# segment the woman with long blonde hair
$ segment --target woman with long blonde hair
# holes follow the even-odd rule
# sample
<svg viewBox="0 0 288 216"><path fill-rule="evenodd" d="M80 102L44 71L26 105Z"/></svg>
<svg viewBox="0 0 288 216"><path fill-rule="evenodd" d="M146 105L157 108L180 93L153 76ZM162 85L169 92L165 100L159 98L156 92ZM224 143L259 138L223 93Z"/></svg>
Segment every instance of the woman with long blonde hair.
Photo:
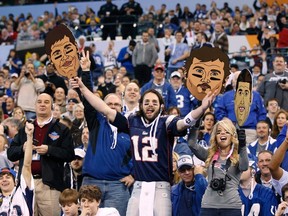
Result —
<svg viewBox="0 0 288 216"><path fill-rule="evenodd" d="M229 119L225 118L215 124L212 131L210 141L210 147L206 149L189 140L189 144L193 153L200 159L204 161L208 172L208 186L203 197L201 207L201 216L226 215L241 216L241 209L242 203L238 192L238 188L241 172L248 169L248 159L245 140L246 138L244 130L239 130L238 135L236 128Z"/></svg>

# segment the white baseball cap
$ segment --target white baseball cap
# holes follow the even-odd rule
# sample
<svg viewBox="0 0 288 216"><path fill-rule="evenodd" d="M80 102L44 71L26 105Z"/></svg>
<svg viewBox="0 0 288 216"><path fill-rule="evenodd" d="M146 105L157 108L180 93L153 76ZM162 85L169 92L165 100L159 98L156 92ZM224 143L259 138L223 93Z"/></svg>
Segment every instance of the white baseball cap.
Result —
<svg viewBox="0 0 288 216"><path fill-rule="evenodd" d="M174 71L173 73L172 71L170 78L176 77L181 78L181 76L180 72L176 71Z"/></svg>
<svg viewBox="0 0 288 216"><path fill-rule="evenodd" d="M194 167L194 163L191 156L189 155L183 155L181 156L180 156L177 162L177 166L179 170L182 166L186 165L187 166Z"/></svg>
<svg viewBox="0 0 288 216"><path fill-rule="evenodd" d="M74 150L75 156L77 156L81 158L84 158L86 154L86 152L82 149L79 148L75 148Z"/></svg>

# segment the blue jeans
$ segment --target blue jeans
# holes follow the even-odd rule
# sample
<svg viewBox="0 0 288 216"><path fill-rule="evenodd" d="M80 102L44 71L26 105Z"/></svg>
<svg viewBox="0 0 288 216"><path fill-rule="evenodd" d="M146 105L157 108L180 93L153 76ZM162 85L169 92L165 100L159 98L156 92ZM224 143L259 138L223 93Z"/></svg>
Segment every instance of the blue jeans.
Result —
<svg viewBox="0 0 288 216"><path fill-rule="evenodd" d="M171 216L172 214L171 193L171 188L170 183L161 181L162 182L156 182L155 191L153 214L155 216ZM139 214L139 208L142 182L140 181L135 181L134 185L133 186L133 190L128 204L126 216L138 216Z"/></svg>
<svg viewBox="0 0 288 216"><path fill-rule="evenodd" d="M243 215L241 213L241 209L229 209L225 208L221 209L209 208L202 208L201 207L200 216L233 216L231 215L235 216L239 216Z"/></svg>
<svg viewBox="0 0 288 216"><path fill-rule="evenodd" d="M119 212L121 216L125 216L127 207L128 201L130 197L129 188L127 188L124 184L119 181L117 181L97 180L91 177L85 176L83 179L82 185L95 185L99 187L102 193L101 204L100 202L100 207L115 207Z"/></svg>

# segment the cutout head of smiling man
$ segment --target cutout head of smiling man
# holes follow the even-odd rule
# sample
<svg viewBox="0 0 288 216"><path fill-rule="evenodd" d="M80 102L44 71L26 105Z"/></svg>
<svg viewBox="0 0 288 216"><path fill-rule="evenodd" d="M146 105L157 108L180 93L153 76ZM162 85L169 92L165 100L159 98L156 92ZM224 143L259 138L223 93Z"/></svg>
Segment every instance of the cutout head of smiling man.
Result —
<svg viewBox="0 0 288 216"><path fill-rule="evenodd" d="M60 24L49 31L45 39L45 49L49 59L53 64L55 68L59 75L64 76L70 79L71 78L77 76L77 72L79 67L79 61L77 43L74 36L69 28L65 24Z"/></svg>
<svg viewBox="0 0 288 216"><path fill-rule="evenodd" d="M204 46L199 49L193 50L188 58L185 66L186 70L186 86L193 96L194 96L201 101L205 97L208 92L217 90L216 95L224 91L225 79L229 76L230 72L229 63L229 57L218 48Z"/></svg>

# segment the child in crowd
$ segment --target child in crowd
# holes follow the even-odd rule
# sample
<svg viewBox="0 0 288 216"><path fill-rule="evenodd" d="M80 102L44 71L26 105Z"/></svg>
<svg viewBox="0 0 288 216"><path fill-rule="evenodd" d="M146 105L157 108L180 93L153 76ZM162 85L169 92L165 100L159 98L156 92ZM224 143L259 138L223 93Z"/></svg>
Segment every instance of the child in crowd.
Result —
<svg viewBox="0 0 288 216"><path fill-rule="evenodd" d="M63 216L78 216L79 214L78 194L77 190L73 189L67 188L60 194L59 199L59 203L61 207L63 214Z"/></svg>

